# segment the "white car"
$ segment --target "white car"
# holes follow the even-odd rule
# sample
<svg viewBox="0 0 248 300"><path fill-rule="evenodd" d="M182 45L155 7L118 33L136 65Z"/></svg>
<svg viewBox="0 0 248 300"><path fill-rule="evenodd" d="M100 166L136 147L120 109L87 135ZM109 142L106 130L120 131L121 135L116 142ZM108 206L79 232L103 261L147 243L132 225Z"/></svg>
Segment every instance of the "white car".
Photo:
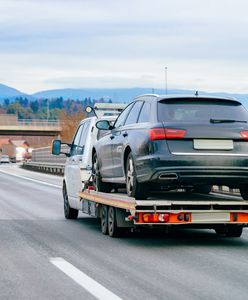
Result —
<svg viewBox="0 0 248 300"><path fill-rule="evenodd" d="M9 156L7 155L1 155L0 158L0 163L10 163L11 162Z"/></svg>
<svg viewBox="0 0 248 300"><path fill-rule="evenodd" d="M81 121L79 125L71 145L69 153L65 153L61 151L61 141L57 140L53 141L52 152L54 155L65 154L67 157L65 167L63 183L63 187L64 209L65 217L69 219L73 219L77 218L78 214L78 210L82 210L82 204L78 195L79 192L83 189L85 182L89 180L91 175L92 157L92 149L95 142L108 132L105 130L101 130L97 129L95 125L97 121L102 120L107 120L114 122L117 116L104 116L101 118L93 117L87 118Z"/></svg>

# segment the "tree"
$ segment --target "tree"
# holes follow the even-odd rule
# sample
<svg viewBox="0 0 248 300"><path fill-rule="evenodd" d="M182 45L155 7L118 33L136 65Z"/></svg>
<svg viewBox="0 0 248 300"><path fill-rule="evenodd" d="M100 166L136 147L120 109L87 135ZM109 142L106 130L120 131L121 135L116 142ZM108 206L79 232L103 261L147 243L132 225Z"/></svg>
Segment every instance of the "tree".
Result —
<svg viewBox="0 0 248 300"><path fill-rule="evenodd" d="M32 101L30 105L30 107L32 111L34 114L38 113L39 107L39 103L36 99L35 101Z"/></svg>
<svg viewBox="0 0 248 300"><path fill-rule="evenodd" d="M85 113L80 111L76 113L67 114L66 112L62 110L60 113L59 118L60 121L62 126L61 137L61 139L63 142L70 143L72 142L73 138L79 123L82 120L86 117Z"/></svg>

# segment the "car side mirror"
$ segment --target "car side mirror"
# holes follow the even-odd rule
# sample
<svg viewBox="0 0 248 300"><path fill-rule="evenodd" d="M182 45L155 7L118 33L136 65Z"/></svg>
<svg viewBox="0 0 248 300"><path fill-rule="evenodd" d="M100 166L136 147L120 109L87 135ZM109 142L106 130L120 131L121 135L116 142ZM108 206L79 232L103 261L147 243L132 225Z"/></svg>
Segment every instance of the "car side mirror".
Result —
<svg viewBox="0 0 248 300"><path fill-rule="evenodd" d="M109 130L113 129L113 127L108 120L101 120L96 123L96 127L101 130Z"/></svg>
<svg viewBox="0 0 248 300"><path fill-rule="evenodd" d="M61 140L54 140L52 144L52 154L55 155L60 155L61 151Z"/></svg>

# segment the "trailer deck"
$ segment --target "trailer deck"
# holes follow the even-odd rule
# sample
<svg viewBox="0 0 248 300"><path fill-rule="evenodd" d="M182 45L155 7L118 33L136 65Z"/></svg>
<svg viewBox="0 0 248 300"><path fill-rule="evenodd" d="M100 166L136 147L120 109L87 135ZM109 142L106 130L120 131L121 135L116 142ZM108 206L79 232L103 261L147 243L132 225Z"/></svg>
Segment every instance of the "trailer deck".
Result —
<svg viewBox="0 0 248 300"><path fill-rule="evenodd" d="M223 195L212 193L208 195L192 194L181 192L169 192L155 195L147 200L136 200L123 194L117 193L102 193L91 190L87 190L79 194L83 204L85 200L95 204L95 211L99 205L105 205L110 207L114 207L118 209L123 209L128 214L126 220L133 221L133 225L175 225L198 224L241 224L244 226L248 226L248 201L242 200L240 197L236 196Z"/></svg>

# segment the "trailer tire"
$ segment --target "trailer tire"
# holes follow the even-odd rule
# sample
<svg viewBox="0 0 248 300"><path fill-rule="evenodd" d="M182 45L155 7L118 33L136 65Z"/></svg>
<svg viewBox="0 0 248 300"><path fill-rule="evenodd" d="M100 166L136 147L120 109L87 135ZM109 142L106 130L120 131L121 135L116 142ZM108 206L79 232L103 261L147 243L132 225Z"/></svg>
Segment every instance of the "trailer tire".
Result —
<svg viewBox="0 0 248 300"><path fill-rule="evenodd" d="M217 227L215 228L215 232L219 235L223 235L227 237L240 237L242 235L243 227L243 226L234 225L232 226L227 226Z"/></svg>
<svg viewBox="0 0 248 300"><path fill-rule="evenodd" d="M64 207L64 215L66 219L77 219L78 215L78 210L71 208L69 203L67 191L65 182L63 185L63 191Z"/></svg>
<svg viewBox="0 0 248 300"><path fill-rule="evenodd" d="M133 197L136 199L143 200L147 199L149 190L148 189L147 184L139 183L137 179L137 176L134 163L133 157L131 152L130 152L127 158L126 165L126 187L127 193L129 197Z"/></svg>
<svg viewBox="0 0 248 300"><path fill-rule="evenodd" d="M96 152L94 153L92 161L92 176L93 184L95 188L96 191L101 192L110 193L113 187L114 186L110 183L106 183L102 181L101 176L99 169L99 163Z"/></svg>
<svg viewBox="0 0 248 300"><path fill-rule="evenodd" d="M227 228L226 237L240 237L242 235L243 227L244 226L231 226Z"/></svg>
<svg viewBox="0 0 248 300"><path fill-rule="evenodd" d="M108 233L108 206L104 205L102 206L101 217L101 232L105 235L109 234Z"/></svg>
<svg viewBox="0 0 248 300"><path fill-rule="evenodd" d="M119 227L118 228L117 221L116 212L116 208L112 207L109 207L108 212L108 232L110 237L119 237L123 232L123 228Z"/></svg>

